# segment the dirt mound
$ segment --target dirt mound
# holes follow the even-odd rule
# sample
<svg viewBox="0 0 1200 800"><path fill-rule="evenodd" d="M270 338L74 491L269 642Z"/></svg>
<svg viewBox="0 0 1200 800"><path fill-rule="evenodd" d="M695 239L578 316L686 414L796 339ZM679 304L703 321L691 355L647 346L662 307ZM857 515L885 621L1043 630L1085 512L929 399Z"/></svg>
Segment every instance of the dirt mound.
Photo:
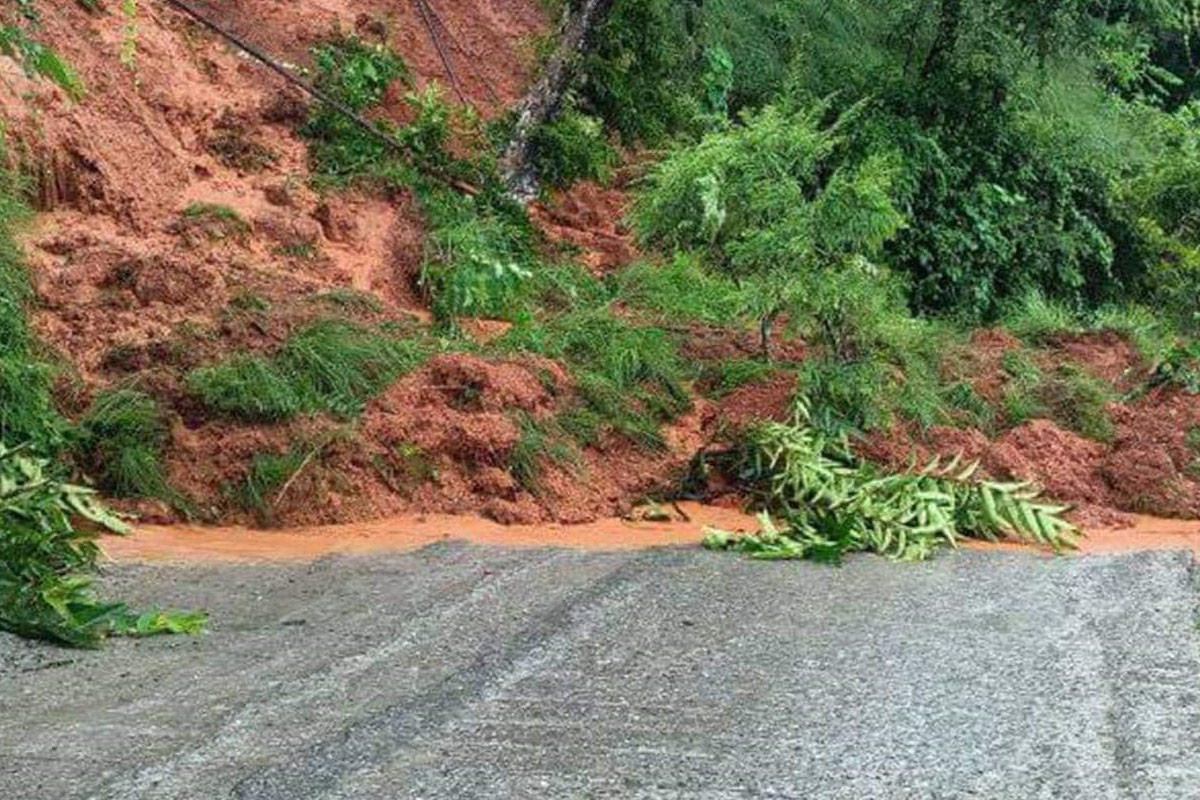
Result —
<svg viewBox="0 0 1200 800"><path fill-rule="evenodd" d="M1114 331L1100 331L1080 334L1058 336L1051 341L1051 358L1076 365L1098 378L1110 384L1122 392L1131 390L1146 377L1146 366L1136 348Z"/></svg>
<svg viewBox="0 0 1200 800"><path fill-rule="evenodd" d="M590 182L582 182L565 191L556 191L548 201L531 206L531 215L552 243L577 251L581 262L595 273L605 273L636 261L640 257L632 234L624 223L630 200L628 194L622 188L606 187Z"/></svg>

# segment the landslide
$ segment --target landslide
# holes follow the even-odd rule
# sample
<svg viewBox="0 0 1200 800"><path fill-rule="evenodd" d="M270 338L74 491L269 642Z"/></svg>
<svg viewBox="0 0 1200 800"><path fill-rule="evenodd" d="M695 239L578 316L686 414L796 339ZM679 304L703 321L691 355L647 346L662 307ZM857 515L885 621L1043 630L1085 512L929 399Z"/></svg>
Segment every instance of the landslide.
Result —
<svg viewBox="0 0 1200 800"><path fill-rule="evenodd" d="M544 458L535 472L522 465L531 432L569 412L581 388L568 368L550 358L520 353L500 355L468 346L436 354L385 388L353 422L313 413L285 421L247 422L216 414L198 402L185 376L234 353L272 355L307 326L330 317L426 337L433 328L429 300L419 284L428 224L411 192L315 191L308 148L296 132L309 114L302 94L161 2L141 5L132 38L128 20L114 10L93 13L64 2L42 10L42 36L76 68L89 91L78 103L47 82L30 80L11 60L0 59L5 82L0 107L23 165L33 176L38 218L23 240L38 299L32 325L61 367L56 397L64 412L78 420L102 393L133 386L161 405L167 427L163 466L167 483L187 502L141 501L126 505L150 520L238 521L280 525L328 524L410 513L480 513L506 523L581 522L627 512L638 502L677 487L699 453L730 429L763 418L786 419L807 349L800 341L780 342L779 367L723 392L699 380L655 448L608 431L569 458ZM1128 396L1107 406L1114 433L1106 442L1086 438L1044 418L991 428L899 425L868 437L861 452L874 460L902 468L940 453L978 459L989 477L1037 481L1054 497L1081 506L1083 522L1120 522L1122 511L1200 517L1194 430L1200 430L1200 401L1169 386L1135 397L1131 393L1154 368L1115 333L1060 338L1041 354L1043 369L1079 365ZM418 86L448 81L443 62L410 3L303 1L287 3L196 3L202 12L288 64L309 66L312 49L340 30L402 54ZM453 38L457 81L469 104L485 119L495 118L520 97L536 68L537 43L551 28L537 0L466 0L437 6ZM615 274L641 257L624 223L630 175L620 173L605 186L585 181L534 206L531 213L548 249L568 254L596 274ZM699 364L745 363L758 354L754 332L692 322L670 330L685 357ZM1001 362L1020 343L1000 330L978 332L957 374L997 407L1011 379ZM292 461L288 475L251 503L244 497L264 456ZM462 328L480 346L507 330L506 322L465 321ZM397 92L378 108L378 117L403 124L413 112ZM740 500L716 480L702 490L709 499Z"/></svg>

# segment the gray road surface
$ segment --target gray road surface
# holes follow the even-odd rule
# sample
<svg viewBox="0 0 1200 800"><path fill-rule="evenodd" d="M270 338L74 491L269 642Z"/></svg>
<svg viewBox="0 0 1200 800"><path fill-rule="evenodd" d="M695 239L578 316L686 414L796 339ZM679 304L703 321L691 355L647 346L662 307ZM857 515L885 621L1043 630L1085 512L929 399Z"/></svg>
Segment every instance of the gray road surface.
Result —
<svg viewBox="0 0 1200 800"><path fill-rule="evenodd" d="M518 552L441 544L415 554L281 567L119 568L110 580L114 592L143 602L166 599L211 609L214 630L202 638L119 642L100 652L74 653L0 636L0 798L306 799L481 798L772 798L872 800L942 798L1107 800L1200 797L1200 654L1191 556L1176 554L1050 560L1021 555L963 553L909 567L861 557L840 570L805 564L755 564L736 557L681 550L612 555L547 550Z"/></svg>

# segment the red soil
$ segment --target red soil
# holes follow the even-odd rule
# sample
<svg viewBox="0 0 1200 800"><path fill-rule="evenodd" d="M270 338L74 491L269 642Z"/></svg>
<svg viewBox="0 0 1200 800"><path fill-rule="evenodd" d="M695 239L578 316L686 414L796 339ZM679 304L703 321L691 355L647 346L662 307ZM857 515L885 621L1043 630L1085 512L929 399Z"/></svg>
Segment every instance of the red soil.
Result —
<svg viewBox="0 0 1200 800"><path fill-rule="evenodd" d="M605 187L589 182L582 182L565 191L557 191L548 202L533 204L531 214L552 243L576 251L581 262L595 273L606 273L635 261L639 255L631 233L626 226L625 219L630 199L622 188Z"/></svg>
<svg viewBox="0 0 1200 800"><path fill-rule="evenodd" d="M207 512L229 514L222 487L240 482L256 454L288 451L295 442L321 443L320 452L273 500L280 524L314 524L431 512L482 513L502 522L579 522L621 514L680 475L724 426L788 417L795 379L785 374L742 389L715 405L702 402L666 432L667 450L651 453L613 436L582 452L581 463L547 464L533 493L504 469L521 436L513 411L543 420L571 402L572 386L561 366L535 358L493 363L469 356L443 356L399 382L370 407L357 430L316 418L256 427L207 419L178 383L183 371L233 351L272 351L298 326L329 311L311 298L332 289L354 289L374 296L382 311L342 311L402 325L429 320L414 287L424 244L423 221L409 196L318 195L309 188L306 148L292 130L305 108L282 82L161 3L139 7L136 69L119 65L126 21L115 7L91 15L75 2L42 4L42 35L75 66L90 91L78 104L45 81L30 81L13 61L0 57L0 107L16 152L36 172L39 216L24 240L39 301L33 322L44 342L75 370L59 386L65 411L77 413L96 390L133 379L172 410L168 476ZM1036 481L1057 499L1080 505L1084 521L1120 521L1119 510L1190 517L1200 515L1200 486L1193 480L1188 431L1200 423L1200 399L1161 389L1113 411L1117 434L1111 445L1093 443L1038 420L989 441L982 433L941 427L922 432L900 428L862 444L864 455L903 467L938 454L962 453L996 478ZM295 0L289 3L204 1L196 6L286 62L306 63L308 49L339 26L371 40L388 41L407 60L420 84L445 80L444 68L410 4L369 0ZM529 80L536 39L549 28L537 0L433 2L457 43L450 48L467 99L488 117L519 97ZM607 272L639 257L623 218L629 200L619 187L583 184L533 209L550 242L575 250L594 271ZM1125 390L1142 378L1135 351L1115 334L1090 335L1055 340L1044 357L1050 362L1072 361ZM970 378L982 397L998 403L1004 390L1003 354L1019 345L1008 333L981 330L953 370ZM701 362L756 355L756 335L695 326L685 332L684 356ZM245 231L180 217L192 203L227 204L248 223ZM775 358L798 362L808 355L802 342L778 343ZM480 322L470 332L482 342L503 331L502 325ZM398 95L380 113L401 121L409 111ZM145 503L143 509L166 519L166 511Z"/></svg>

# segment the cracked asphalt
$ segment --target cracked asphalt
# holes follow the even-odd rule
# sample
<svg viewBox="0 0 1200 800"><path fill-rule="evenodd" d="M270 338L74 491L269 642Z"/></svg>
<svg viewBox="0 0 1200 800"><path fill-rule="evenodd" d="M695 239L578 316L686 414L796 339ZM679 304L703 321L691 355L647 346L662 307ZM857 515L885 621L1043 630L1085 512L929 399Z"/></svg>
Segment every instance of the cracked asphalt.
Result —
<svg viewBox="0 0 1200 800"><path fill-rule="evenodd" d="M470 798L769 798L882 800L915 798L1195 800L1200 794L1200 638L1192 555L1169 553L1053 559L1024 554L964 552L909 566L863 556L838 569L799 563L764 564L685 548L610 554L552 550L510 550L449 543L406 555L328 558L308 566L121 566L105 580L110 593L140 603L166 602L211 610L212 631L204 637L119 641L95 653L69 651L0 635L0 798L327 799Z"/></svg>

